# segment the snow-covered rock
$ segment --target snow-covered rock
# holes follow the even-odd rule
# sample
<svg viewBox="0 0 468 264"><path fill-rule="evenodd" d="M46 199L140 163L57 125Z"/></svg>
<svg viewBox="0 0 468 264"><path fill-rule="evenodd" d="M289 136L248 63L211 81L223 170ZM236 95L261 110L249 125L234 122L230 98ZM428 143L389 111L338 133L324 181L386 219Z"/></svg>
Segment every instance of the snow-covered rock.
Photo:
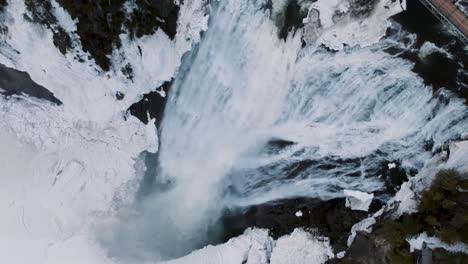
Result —
<svg viewBox="0 0 468 264"><path fill-rule="evenodd" d="M372 231L372 224L373 226L376 222L376 220L375 218L377 214L381 213L382 210L378 212L371 217L364 219L352 227L350 236L348 238L347 243L348 247L351 246L352 242L353 242L355 237L356 237L357 231L361 231L368 232L368 233Z"/></svg>

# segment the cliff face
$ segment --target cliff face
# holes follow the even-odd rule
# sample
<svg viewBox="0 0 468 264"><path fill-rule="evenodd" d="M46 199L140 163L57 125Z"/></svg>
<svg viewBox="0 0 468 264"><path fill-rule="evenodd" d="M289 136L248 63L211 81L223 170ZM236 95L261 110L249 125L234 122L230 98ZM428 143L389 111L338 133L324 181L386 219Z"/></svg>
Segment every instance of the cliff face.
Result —
<svg viewBox="0 0 468 264"><path fill-rule="evenodd" d="M76 33L85 51L89 52L96 62L104 71L108 71L111 66L110 56L115 48L119 48L121 45L120 34L127 32L133 37L141 38L146 35L152 35L156 30L161 29L171 39L175 38L179 6L170 0L152 1L137 0L139 1L130 1L120 0L116 1L98 0L97 1L91 0L82 1L74 0L59 0L54 6L50 0L39 1L29 0L24 0L29 12L26 16L30 21L44 25L52 29L54 36L54 43L60 51L64 54L72 48L71 37L58 22L53 10L58 5L66 10L75 21L77 21Z"/></svg>

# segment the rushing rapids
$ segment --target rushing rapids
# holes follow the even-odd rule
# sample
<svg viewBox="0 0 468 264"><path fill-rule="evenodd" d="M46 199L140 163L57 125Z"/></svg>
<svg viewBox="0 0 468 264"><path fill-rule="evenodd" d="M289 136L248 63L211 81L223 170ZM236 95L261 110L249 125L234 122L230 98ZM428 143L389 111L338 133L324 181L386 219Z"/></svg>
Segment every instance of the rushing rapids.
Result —
<svg viewBox="0 0 468 264"><path fill-rule="evenodd" d="M458 137L468 129L468 112L462 101L444 91L434 94L411 69L410 63L381 51L395 42L389 40L363 48L356 47L337 52L330 52L318 45L311 45L301 48L301 33L292 34L285 40L278 39L276 27L263 1L221 1L213 10L209 27L199 46L177 76L169 94L160 133L160 145L153 191L142 200L139 216L126 217L116 229L131 251L134 242L145 241L144 249L138 257L158 257L169 258L182 255L204 244L216 231L217 221L225 208L244 207L292 197L317 197L325 200L343 196L344 189L386 193L384 180L378 177L382 165L396 160L408 172L419 170L428 158L449 140Z"/></svg>

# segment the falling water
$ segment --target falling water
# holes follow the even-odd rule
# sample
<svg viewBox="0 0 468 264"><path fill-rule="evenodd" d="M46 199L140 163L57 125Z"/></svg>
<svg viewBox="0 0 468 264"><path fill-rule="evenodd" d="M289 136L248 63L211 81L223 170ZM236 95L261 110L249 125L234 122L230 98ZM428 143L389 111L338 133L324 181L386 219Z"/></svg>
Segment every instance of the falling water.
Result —
<svg viewBox="0 0 468 264"><path fill-rule="evenodd" d="M357 189L368 192L383 190L383 182L376 174L382 161L399 160L405 168L419 169L431 155L426 143L432 141L434 150L468 129L468 112L461 101L444 92L434 95L411 70L411 63L382 52L381 43L368 48L355 48L335 53L314 47L301 48L300 33L288 37L286 41L277 38L278 30L265 7L267 1L221 1L212 13L210 25L187 71L181 71L171 90L162 124L156 181L153 193L144 199L139 216L132 215L114 234L130 248L134 258L168 258L182 255L193 249L204 245L223 209L232 206L246 206L288 197L307 196L327 199L342 196L342 189Z"/></svg>

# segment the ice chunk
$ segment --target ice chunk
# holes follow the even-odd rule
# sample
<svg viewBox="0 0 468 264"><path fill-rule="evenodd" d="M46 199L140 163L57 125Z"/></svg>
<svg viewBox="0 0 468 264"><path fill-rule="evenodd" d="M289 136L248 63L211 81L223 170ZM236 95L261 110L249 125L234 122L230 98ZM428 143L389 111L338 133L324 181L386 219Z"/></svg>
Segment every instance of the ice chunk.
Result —
<svg viewBox="0 0 468 264"><path fill-rule="evenodd" d="M346 195L346 207L350 208L353 210L369 211L368 210L370 205L373 199L374 195L363 192L357 191L348 190L344 190L344 194Z"/></svg>

